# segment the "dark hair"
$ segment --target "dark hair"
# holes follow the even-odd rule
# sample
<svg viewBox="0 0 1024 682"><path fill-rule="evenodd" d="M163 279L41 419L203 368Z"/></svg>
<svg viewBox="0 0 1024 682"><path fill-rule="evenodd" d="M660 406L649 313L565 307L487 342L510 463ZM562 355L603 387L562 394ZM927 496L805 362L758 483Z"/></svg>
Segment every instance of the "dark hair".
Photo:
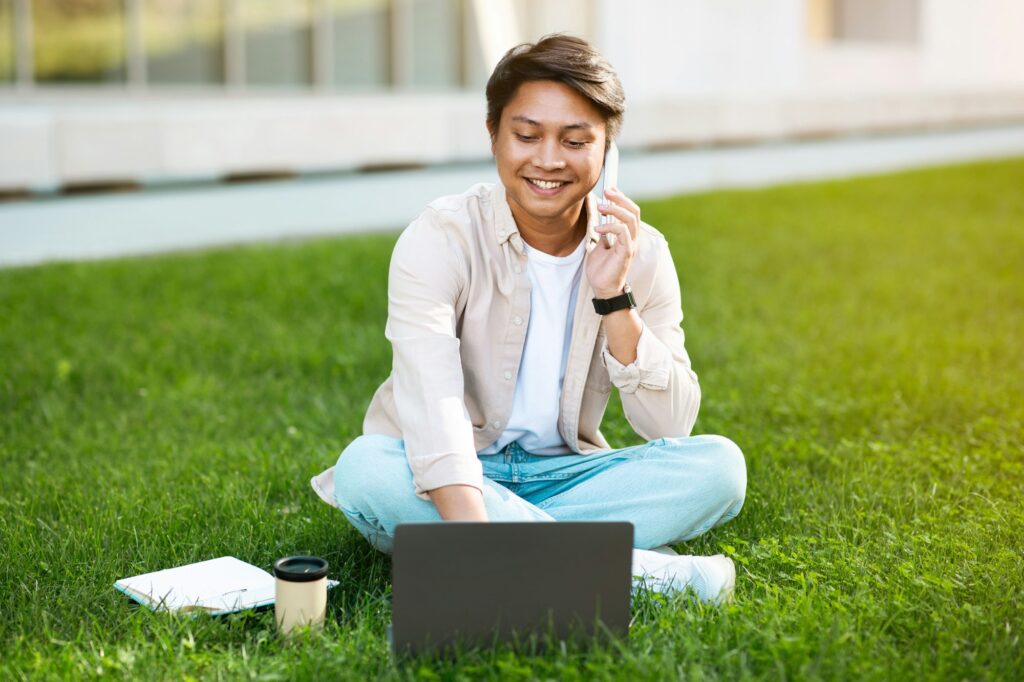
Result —
<svg viewBox="0 0 1024 682"><path fill-rule="evenodd" d="M537 44L524 43L509 50L498 63L488 81L486 88L488 126L493 136L498 130L502 111L524 82L539 80L549 80L565 84L589 101L600 113L606 124L606 147L615 139L621 126L625 107L625 97L620 81L608 61L587 41L571 35L554 34L543 37Z"/></svg>

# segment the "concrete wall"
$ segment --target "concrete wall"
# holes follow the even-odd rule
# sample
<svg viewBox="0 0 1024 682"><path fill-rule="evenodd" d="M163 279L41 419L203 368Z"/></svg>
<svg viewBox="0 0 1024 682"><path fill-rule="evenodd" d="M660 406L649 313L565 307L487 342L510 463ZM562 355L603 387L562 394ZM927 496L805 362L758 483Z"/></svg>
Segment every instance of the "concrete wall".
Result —
<svg viewBox="0 0 1024 682"><path fill-rule="evenodd" d="M284 97L206 97L172 98L136 96L116 100L94 97L50 98L0 107L0 188L45 188L80 184L217 178L256 173L288 173L409 164L430 164L462 159L479 159L487 154L482 102L478 95L397 95L326 97L303 95Z"/></svg>
<svg viewBox="0 0 1024 682"><path fill-rule="evenodd" d="M606 57L614 64L631 100L728 95L755 95L797 91L800 85L803 33L804 4L802 0L682 0L632 0L626 3L608 0L600 3L598 43Z"/></svg>
<svg viewBox="0 0 1024 682"><path fill-rule="evenodd" d="M969 91L1024 88L1024 3L1019 0L918 0L917 39L911 42L850 40L815 41L808 26L810 0L645 0L633 0L628 3L606 0L600 4L598 40L634 98L716 95L747 95L789 93L911 91L957 89ZM879 15L860 0L849 0L860 24Z"/></svg>
<svg viewBox="0 0 1024 682"><path fill-rule="evenodd" d="M977 88L1024 88L1024 3L1019 0L975 0L969 3L958 0L929 0L923 5L922 28L922 51L924 55L921 74L924 84L929 86Z"/></svg>

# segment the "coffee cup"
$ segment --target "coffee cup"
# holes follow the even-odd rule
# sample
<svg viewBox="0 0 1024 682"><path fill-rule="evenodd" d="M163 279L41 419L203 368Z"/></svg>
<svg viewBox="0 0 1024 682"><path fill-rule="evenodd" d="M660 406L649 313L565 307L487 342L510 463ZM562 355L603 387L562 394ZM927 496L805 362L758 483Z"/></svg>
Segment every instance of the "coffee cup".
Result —
<svg viewBox="0 0 1024 682"><path fill-rule="evenodd" d="M328 561L319 557L309 556L292 556L279 559L274 563L275 585L275 618L279 631L283 634L288 634L295 629L304 627L317 628L322 626L326 614Z"/></svg>

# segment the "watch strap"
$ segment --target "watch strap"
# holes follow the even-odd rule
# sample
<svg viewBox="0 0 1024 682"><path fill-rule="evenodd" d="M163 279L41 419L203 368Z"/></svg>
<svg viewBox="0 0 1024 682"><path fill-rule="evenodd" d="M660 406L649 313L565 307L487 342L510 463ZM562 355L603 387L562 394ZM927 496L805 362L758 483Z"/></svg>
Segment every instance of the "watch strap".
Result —
<svg viewBox="0 0 1024 682"><path fill-rule="evenodd" d="M635 308L636 304L632 294L631 289L627 286L622 294L608 299L600 299L596 298L592 299L596 313L604 315L620 310L630 308Z"/></svg>

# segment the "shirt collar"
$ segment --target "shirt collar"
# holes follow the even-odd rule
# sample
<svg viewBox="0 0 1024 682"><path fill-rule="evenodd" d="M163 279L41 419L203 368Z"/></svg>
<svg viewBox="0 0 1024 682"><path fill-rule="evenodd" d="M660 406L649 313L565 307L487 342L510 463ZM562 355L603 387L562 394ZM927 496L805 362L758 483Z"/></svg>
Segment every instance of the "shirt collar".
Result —
<svg viewBox="0 0 1024 682"><path fill-rule="evenodd" d="M494 212L495 218L493 228L495 240L500 245L508 241L521 256L524 252L522 239L508 203L505 189L503 184L499 182L494 184ZM597 200L593 193L588 193L585 198L588 224L585 249L588 253L594 248L600 236L595 229L600 223L600 214L597 209Z"/></svg>

